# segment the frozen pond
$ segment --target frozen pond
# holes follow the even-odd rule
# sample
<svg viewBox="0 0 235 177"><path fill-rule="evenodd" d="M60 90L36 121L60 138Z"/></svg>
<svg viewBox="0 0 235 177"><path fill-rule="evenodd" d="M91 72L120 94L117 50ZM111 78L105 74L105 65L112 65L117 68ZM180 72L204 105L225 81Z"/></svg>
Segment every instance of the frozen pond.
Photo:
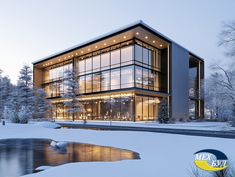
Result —
<svg viewBox="0 0 235 177"><path fill-rule="evenodd" d="M67 144L66 148L62 149L54 148L50 145L51 140L43 139L7 139L3 140L0 140L0 177L17 177L23 175L37 172L35 169L41 166L55 166L67 163L74 162L87 162L106 161L104 162L112 161L116 161L134 159L140 159L139 154L135 152L128 150L121 149L110 147L93 145L89 144L74 143L70 142Z"/></svg>

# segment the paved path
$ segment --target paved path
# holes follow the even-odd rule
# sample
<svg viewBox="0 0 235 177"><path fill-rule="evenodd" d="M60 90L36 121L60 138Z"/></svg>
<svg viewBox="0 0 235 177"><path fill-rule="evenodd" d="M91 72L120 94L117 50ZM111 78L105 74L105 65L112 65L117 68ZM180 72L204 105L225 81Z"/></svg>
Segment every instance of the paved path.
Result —
<svg viewBox="0 0 235 177"><path fill-rule="evenodd" d="M84 124L77 124L71 123L65 122L67 123L60 122L56 122L59 124L63 127L68 128L74 128L89 129L104 130L123 131L139 131L148 132L163 133L176 134L187 135L200 136L213 137L226 138L235 139L235 131L222 131L206 130L202 130L182 129L165 128L149 127L142 127L126 126L108 125L104 125Z"/></svg>

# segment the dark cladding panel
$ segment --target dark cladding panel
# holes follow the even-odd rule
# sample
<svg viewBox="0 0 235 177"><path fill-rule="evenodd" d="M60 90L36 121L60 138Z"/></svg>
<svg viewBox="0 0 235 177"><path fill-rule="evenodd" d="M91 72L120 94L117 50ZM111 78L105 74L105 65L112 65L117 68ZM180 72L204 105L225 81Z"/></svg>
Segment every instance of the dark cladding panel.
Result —
<svg viewBox="0 0 235 177"><path fill-rule="evenodd" d="M184 118L188 117L189 104L188 101L189 97L188 92L188 87L189 67L189 52L180 46L174 43L172 43L171 50L171 57L172 55L171 62L171 69L170 73L171 77L171 97L172 95L171 101L172 107L171 105L172 111L171 109L172 117L177 119Z"/></svg>

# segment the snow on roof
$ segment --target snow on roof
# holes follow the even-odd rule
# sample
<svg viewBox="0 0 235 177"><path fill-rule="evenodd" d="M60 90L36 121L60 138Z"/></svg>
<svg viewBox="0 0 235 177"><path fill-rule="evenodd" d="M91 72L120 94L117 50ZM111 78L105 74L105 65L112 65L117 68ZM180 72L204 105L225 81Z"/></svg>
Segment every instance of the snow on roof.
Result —
<svg viewBox="0 0 235 177"><path fill-rule="evenodd" d="M154 33L168 41L168 42L177 44L178 45L188 51L189 51L189 53L202 60L204 60L203 59L185 48L169 38L153 28L148 25L141 20L139 20L137 21L132 23L125 26L121 27L117 29L104 34L96 37L92 39L86 41L74 46L68 48L64 50L60 51L48 56L37 60L32 63L35 64L36 64L45 60L47 60L60 55L64 54L68 52L70 52L76 49L78 49L85 46L95 42L109 37L110 36L117 34L129 29L139 26L145 27L148 31L149 30Z"/></svg>

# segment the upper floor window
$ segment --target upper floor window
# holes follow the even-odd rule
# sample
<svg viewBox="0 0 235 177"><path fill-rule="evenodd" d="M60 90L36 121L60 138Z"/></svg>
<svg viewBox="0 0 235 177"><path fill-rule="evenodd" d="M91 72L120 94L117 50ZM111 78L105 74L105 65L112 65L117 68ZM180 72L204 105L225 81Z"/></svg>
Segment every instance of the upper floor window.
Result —
<svg viewBox="0 0 235 177"><path fill-rule="evenodd" d="M133 60L133 46L132 45L125 47L121 48L121 61L122 65L124 65L131 64Z"/></svg>
<svg viewBox="0 0 235 177"><path fill-rule="evenodd" d="M86 61L86 73L91 73L92 71L92 58L87 58Z"/></svg>
<svg viewBox="0 0 235 177"><path fill-rule="evenodd" d="M116 67L120 66L120 49L116 49L116 50L111 51L111 67Z"/></svg>
<svg viewBox="0 0 235 177"><path fill-rule="evenodd" d="M85 73L85 60L79 60L78 65L78 71L79 75L81 75Z"/></svg>
<svg viewBox="0 0 235 177"><path fill-rule="evenodd" d="M111 70L111 90L115 89L119 89L120 87L120 68L116 69Z"/></svg>
<svg viewBox="0 0 235 177"><path fill-rule="evenodd" d="M97 56L93 56L93 72L99 71L100 69L100 55L95 55Z"/></svg>
<svg viewBox="0 0 235 177"><path fill-rule="evenodd" d="M110 65L110 53L108 52L106 53L101 54L101 68L104 69L108 69Z"/></svg>

